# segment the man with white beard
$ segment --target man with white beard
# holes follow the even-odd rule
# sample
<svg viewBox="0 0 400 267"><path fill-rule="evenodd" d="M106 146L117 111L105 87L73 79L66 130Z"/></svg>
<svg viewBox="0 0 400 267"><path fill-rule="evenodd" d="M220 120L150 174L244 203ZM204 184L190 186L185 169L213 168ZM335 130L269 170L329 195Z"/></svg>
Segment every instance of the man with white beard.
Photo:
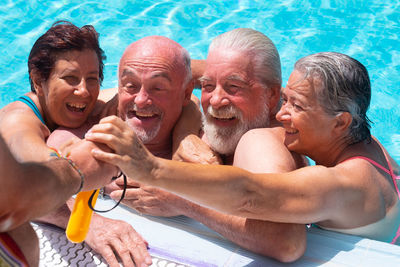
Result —
<svg viewBox="0 0 400 267"><path fill-rule="evenodd" d="M301 157L292 155L283 144L284 131L274 117L279 105L281 82L280 60L276 49L272 42L262 33L249 29L237 29L216 37L210 46L205 71L200 79L202 86L202 104L204 112L204 131L203 140L222 156L225 164L232 164L235 149L242 136L252 128L271 127L265 131L260 128L249 133L261 142L251 151L243 151L235 157L235 164L249 170L283 172L290 171L301 165ZM130 180L124 203L142 213L157 216L173 216L184 215L192 218L204 224L233 242L249 250L286 262L297 260L305 252L305 225L286 224L250 219L227 215L193 203L175 195L151 186L142 186ZM185 151L179 151L182 160L197 162L202 151L197 150L203 146L202 140L190 134L191 141L184 139L182 143L194 141L200 145L189 146L197 151L190 150L185 159ZM110 197L118 200L122 193L122 180L118 179ZM186 113L179 123L184 125L191 124L193 114ZM107 120L106 124L114 124L118 132L124 132L124 125Z"/></svg>
<svg viewBox="0 0 400 267"><path fill-rule="evenodd" d="M216 37L210 45L204 73L200 80L202 88L202 96L201 101L205 115L204 124L205 141L216 151L225 156L225 164L231 164L236 147L243 134L252 129L278 126L275 116L279 104L281 83L281 71L279 54L271 40L263 34L251 29L236 29Z"/></svg>

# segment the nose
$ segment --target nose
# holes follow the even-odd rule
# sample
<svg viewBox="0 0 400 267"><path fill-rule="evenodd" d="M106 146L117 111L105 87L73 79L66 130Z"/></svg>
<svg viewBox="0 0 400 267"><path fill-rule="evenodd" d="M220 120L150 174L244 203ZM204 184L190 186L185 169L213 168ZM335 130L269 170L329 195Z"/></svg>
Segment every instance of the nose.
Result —
<svg viewBox="0 0 400 267"><path fill-rule="evenodd" d="M79 84L76 85L74 92L74 94L78 96L85 97L89 96L90 93L89 92L87 88L87 85L85 79L82 79Z"/></svg>
<svg viewBox="0 0 400 267"><path fill-rule="evenodd" d="M219 85L217 85L215 89L211 92L210 104L213 108L217 109L221 107L229 105L229 99L228 99L226 91Z"/></svg>
<svg viewBox="0 0 400 267"><path fill-rule="evenodd" d="M281 122L287 121L290 120L290 114L288 109L288 105L287 103L283 103L281 107L279 111L278 111L276 115L276 119Z"/></svg>
<svg viewBox="0 0 400 267"><path fill-rule="evenodd" d="M147 91L142 87L141 87L140 91L136 94L135 99L135 104L140 108L142 108L146 106L151 105L151 100L149 95Z"/></svg>

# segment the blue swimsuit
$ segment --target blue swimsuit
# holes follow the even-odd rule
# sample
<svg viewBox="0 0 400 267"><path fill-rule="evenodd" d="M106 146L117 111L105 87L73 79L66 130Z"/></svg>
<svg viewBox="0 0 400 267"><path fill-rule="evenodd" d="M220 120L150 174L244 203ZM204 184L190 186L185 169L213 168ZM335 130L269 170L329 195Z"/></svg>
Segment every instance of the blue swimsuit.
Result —
<svg viewBox="0 0 400 267"><path fill-rule="evenodd" d="M24 103L29 107L32 109L35 114L41 121L45 126L46 124L42 116L34 102L33 103L32 99L25 95L18 98L17 101L20 101Z"/></svg>

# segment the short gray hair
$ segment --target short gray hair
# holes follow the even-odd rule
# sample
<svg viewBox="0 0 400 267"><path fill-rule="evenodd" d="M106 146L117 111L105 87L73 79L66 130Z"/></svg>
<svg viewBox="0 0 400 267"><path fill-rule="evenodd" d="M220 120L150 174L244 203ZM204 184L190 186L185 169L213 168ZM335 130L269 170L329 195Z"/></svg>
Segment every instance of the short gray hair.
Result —
<svg viewBox="0 0 400 267"><path fill-rule="evenodd" d="M182 63L184 64L185 74L183 81L183 88L184 90L192 79L191 63L191 59L189 54L187 50L186 49L182 47L180 53L181 51Z"/></svg>
<svg viewBox="0 0 400 267"><path fill-rule="evenodd" d="M281 75L281 66L279 54L274 44L267 36L260 32L249 28L238 28L227 32L226 32L214 38L209 48L209 52L217 49L226 48L241 51L250 54L256 67L256 76L263 85L268 88L275 86L281 87L282 80Z"/></svg>
<svg viewBox="0 0 400 267"><path fill-rule="evenodd" d="M342 112L349 112L353 119L349 129L349 143L352 144L368 139L370 141L371 137L370 130L370 121L366 114L370 104L371 94L371 89L369 76L365 67L358 61L344 54L333 52L323 52L304 57L296 62L294 68L305 75L305 79L309 78L312 84L314 78L320 79L322 86L317 91L318 101L326 112L331 115L336 115Z"/></svg>

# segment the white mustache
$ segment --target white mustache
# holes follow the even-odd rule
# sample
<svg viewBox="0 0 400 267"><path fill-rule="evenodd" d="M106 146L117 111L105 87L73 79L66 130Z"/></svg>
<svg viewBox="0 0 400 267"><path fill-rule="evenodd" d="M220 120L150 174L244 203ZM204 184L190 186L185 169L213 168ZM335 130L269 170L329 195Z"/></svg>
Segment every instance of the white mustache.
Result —
<svg viewBox="0 0 400 267"><path fill-rule="evenodd" d="M143 108L139 108L136 104L137 103L133 103L129 108L129 111L133 111L137 113L152 114L161 114L161 113L160 109L155 106L147 106Z"/></svg>
<svg viewBox="0 0 400 267"><path fill-rule="evenodd" d="M207 108L207 113L212 116L216 118L223 119L237 118L242 119L242 112L232 105L230 105L218 109L212 108L214 107L210 106Z"/></svg>

